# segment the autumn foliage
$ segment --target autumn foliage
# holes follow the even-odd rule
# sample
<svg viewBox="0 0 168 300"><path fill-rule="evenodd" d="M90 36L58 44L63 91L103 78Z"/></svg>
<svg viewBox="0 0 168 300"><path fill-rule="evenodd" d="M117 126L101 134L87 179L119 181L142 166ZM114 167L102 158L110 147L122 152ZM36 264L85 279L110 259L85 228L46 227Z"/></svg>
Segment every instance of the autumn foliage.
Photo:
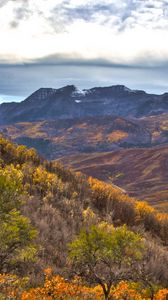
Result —
<svg viewBox="0 0 168 300"><path fill-rule="evenodd" d="M138 231L147 240L147 244L151 244L149 259L146 272L151 276L150 281L156 290L154 300L165 300L167 293L167 270L166 265L168 261L167 249L168 235L168 216L158 212L146 203L129 197L117 188L92 178L88 179L80 173L74 173L69 169L65 170L59 163L49 162L40 157L34 149L28 149L24 146L15 145L3 137L0 137L0 250L0 299L37 300L44 299L73 300L88 299L104 299L101 287L95 282L86 283L77 277L73 278L69 276L67 268L68 246L78 235L82 228L88 229L90 225L97 227L99 223L104 222L115 228L124 224L134 232ZM126 281L122 281L113 285L110 291L110 299L119 300L135 300L149 299L148 287L140 287L135 284ZM49 273L48 265L53 269ZM44 277L43 269L47 270Z"/></svg>
<svg viewBox="0 0 168 300"><path fill-rule="evenodd" d="M45 278L43 286L29 289L25 290L27 279L21 279L16 276L12 275L0 275L0 299L23 300L50 300L54 299L61 300L104 300L104 296L102 290L99 286L94 286L90 287L83 285L81 278L75 277L73 280L69 281L58 275L53 275L52 270L49 268L44 271L45 275ZM148 290L143 288L138 284L121 281L118 285L112 287L109 299L114 300L150 300L149 294ZM154 300L166 300L166 295L168 295L168 289L158 289L155 295Z"/></svg>

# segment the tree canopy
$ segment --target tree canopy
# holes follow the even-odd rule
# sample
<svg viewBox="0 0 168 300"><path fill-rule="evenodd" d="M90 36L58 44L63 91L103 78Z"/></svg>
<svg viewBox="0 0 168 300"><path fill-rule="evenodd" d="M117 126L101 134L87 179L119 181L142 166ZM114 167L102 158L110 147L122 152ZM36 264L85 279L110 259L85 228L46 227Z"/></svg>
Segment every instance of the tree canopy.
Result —
<svg viewBox="0 0 168 300"><path fill-rule="evenodd" d="M79 275L84 277L87 281L94 282L101 285L104 291L105 299L108 299L108 295L109 295L112 284L115 284L124 279L128 279L131 271L132 271L131 267L133 262L137 261L142 259L145 248L143 241L140 235L129 230L127 228L125 225L117 228L114 228L113 226L106 223L101 223L97 226L92 226L86 230L82 230L79 235L69 246L70 251L69 255L72 263L73 268L77 273Z"/></svg>

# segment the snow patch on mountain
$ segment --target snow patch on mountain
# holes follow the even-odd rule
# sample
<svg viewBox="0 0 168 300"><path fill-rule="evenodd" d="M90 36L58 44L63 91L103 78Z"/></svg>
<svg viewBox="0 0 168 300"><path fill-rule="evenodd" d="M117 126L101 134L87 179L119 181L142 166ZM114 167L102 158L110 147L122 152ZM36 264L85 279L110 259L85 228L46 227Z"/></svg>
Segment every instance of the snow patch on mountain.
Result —
<svg viewBox="0 0 168 300"><path fill-rule="evenodd" d="M73 92L72 93L72 97L81 96L82 97L83 95L83 97L89 92L87 90L83 90L76 88L77 89Z"/></svg>

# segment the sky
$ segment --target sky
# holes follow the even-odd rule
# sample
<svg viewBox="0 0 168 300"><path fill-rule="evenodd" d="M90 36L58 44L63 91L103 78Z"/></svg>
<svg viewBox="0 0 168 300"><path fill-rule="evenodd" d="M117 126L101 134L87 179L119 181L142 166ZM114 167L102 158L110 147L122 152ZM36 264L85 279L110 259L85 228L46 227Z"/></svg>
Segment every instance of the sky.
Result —
<svg viewBox="0 0 168 300"><path fill-rule="evenodd" d="M133 89L141 89L158 94L168 91L168 0L91 0L0 0L0 102L7 101L20 101L40 87L49 87L58 88L68 84L73 84L81 88L89 88L95 86L109 86L115 84L123 84Z"/></svg>

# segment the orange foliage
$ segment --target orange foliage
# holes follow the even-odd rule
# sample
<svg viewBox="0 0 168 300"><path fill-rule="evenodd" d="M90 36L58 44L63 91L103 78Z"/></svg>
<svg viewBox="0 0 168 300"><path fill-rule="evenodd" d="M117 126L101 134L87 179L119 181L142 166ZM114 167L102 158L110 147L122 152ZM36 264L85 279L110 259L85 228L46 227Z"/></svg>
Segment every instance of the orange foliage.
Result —
<svg viewBox="0 0 168 300"><path fill-rule="evenodd" d="M111 297L116 300L120 300L123 299L128 300L143 300L148 298L145 298L134 288L130 286L131 285L125 282L120 282L117 286L117 287L112 290L111 293Z"/></svg>
<svg viewBox="0 0 168 300"><path fill-rule="evenodd" d="M117 131L114 131L109 134L108 133L107 140L110 142L116 142L123 139L123 138L127 138L128 137L128 133L120 130L115 130Z"/></svg>
<svg viewBox="0 0 168 300"><path fill-rule="evenodd" d="M27 282L27 278L20 278L15 275L7 274L0 274L0 299L23 300L51 300L55 299L60 300L103 300L104 298L103 292L101 286L87 287L83 285L80 277L75 277L71 282L58 275L52 275L52 268L48 268L44 270L45 278L44 286L36 288L32 288L28 290L23 291L24 287ZM125 282L121 281L116 287L112 287L109 297L109 299L118 300L150 300L149 294L147 290L141 289L139 284ZM155 294L154 300L166 300L166 295L168 295L168 289L161 289Z"/></svg>
<svg viewBox="0 0 168 300"><path fill-rule="evenodd" d="M159 300L167 300L166 295L168 298L168 289L161 289L161 291L160 289L156 295L156 298L154 299Z"/></svg>
<svg viewBox="0 0 168 300"><path fill-rule="evenodd" d="M115 223L115 219L119 219L122 225L124 222L128 225L143 224L146 230L157 235L162 238L166 245L167 244L168 238L168 214L160 213L148 204L146 202L138 201L126 195L120 190L111 185L90 177L88 180L91 190L92 202L99 210L108 212L113 211L113 220Z"/></svg>
<svg viewBox="0 0 168 300"><path fill-rule="evenodd" d="M65 299L66 300L72 299L77 300L95 300L104 299L99 297L100 295L100 291L93 288L86 287L81 285L80 282L78 284L78 278L76 278L71 282L67 281L62 277L58 275L57 276L53 276L51 277L50 275L46 274L46 279L43 287L41 288L30 289L29 291L25 292L23 292L21 299L22 300L40 300L38 299L49 300L54 299L61 300ZM48 269L47 272L48 274Z"/></svg>
<svg viewBox="0 0 168 300"><path fill-rule="evenodd" d="M49 275L46 275L46 279L43 287L41 288L31 289L28 291L23 292L22 297L21 295L21 300L50 300L54 299L61 300L67 300L71 299L78 300L103 300L104 298L103 292L101 286L89 287L83 286L80 281L80 278L76 278L71 282L67 281L60 276L53 276ZM133 283L129 283L122 281L117 286L112 288L108 299L119 300L150 300L149 294L147 290L140 289L138 285ZM166 295L168 295L168 289L160 289L156 294L154 300L166 300Z"/></svg>

